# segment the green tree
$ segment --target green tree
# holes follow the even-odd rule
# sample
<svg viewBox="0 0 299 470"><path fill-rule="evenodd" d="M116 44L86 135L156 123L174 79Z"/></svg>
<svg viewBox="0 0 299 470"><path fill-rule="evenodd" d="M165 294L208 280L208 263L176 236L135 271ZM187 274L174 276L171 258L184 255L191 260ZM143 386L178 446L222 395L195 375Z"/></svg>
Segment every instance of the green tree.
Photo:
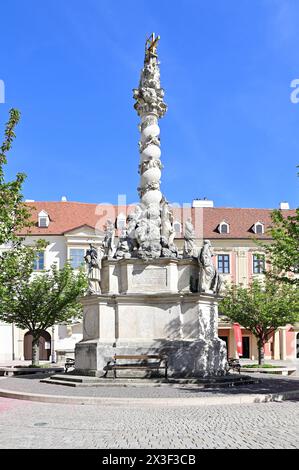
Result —
<svg viewBox="0 0 299 470"><path fill-rule="evenodd" d="M17 232L24 227L28 227L31 225L30 218L30 212L28 208L24 203L22 193L22 186L26 177L24 173L18 173L13 181L5 182L4 168L7 163L7 154L11 148L15 135L14 130L19 121L20 117L19 111L11 108L9 120L6 125L4 140L0 148L0 245L6 244L9 242L17 242Z"/></svg>
<svg viewBox="0 0 299 470"><path fill-rule="evenodd" d="M78 296L83 294L86 288L86 277L82 270L76 275L68 264L60 271L54 266L47 272L40 275L33 275L34 261L38 251L45 249L46 243L40 240L32 246L24 245L24 239L17 234L26 227L29 231L32 224L30 210L23 201L22 186L26 177L24 173L18 173L13 181L6 182L4 171L7 160L7 154L11 149L15 134L15 130L20 118L19 110L11 109L10 116L5 129L4 141L0 148L0 245L4 246L0 255L0 320L9 323L15 323L17 327L30 331L33 336L33 364L38 364L39 342L40 332L52 326L56 323L67 322L74 316L78 316L81 311L81 306L77 301Z"/></svg>
<svg viewBox="0 0 299 470"><path fill-rule="evenodd" d="M241 286L233 285L227 288L223 298L219 305L219 310L223 314L232 322L237 322L244 327L253 333L257 340L258 352L258 364L264 363L264 346L271 336L278 328L298 321L299 315L299 306L298 289L294 286L286 283L276 282L269 278L265 277L264 281L253 280L248 288Z"/></svg>
<svg viewBox="0 0 299 470"><path fill-rule="evenodd" d="M68 263L60 271L55 264L45 273L32 275L33 265L30 256L22 264L28 268L17 279L16 283L8 283L3 300L0 306L0 320L9 323L14 323L18 328L29 331L33 335L32 352L32 365L38 365L39 361L39 339L42 331L56 324L66 323L70 322L72 318L79 318L82 313L82 307L77 298L85 293L87 286L87 279L83 268L76 273Z"/></svg>
<svg viewBox="0 0 299 470"><path fill-rule="evenodd" d="M299 208L297 208L294 215L290 215L285 218L283 211L275 210L271 213L272 225L269 232L273 240L269 246L261 242L257 243L263 247L267 254L267 262L270 266L270 269L266 273L267 276L285 283L299 286L299 278L297 275L299 268Z"/></svg>
<svg viewBox="0 0 299 470"><path fill-rule="evenodd" d="M5 182L5 166L7 163L7 154L11 150L13 141L15 137L15 128L19 122L20 118L19 110L11 109L9 113L9 119L6 125L4 136L4 140L0 148L0 245L5 246L0 255L0 309L6 294L8 286L17 282L30 267L36 255L36 251L42 248L42 242L38 242L35 246L27 247L22 244L23 239L17 235L20 230L24 228L29 228L32 224L30 217L31 213L28 207L24 204L22 193L22 186L26 177L24 173L18 173L13 181Z"/></svg>

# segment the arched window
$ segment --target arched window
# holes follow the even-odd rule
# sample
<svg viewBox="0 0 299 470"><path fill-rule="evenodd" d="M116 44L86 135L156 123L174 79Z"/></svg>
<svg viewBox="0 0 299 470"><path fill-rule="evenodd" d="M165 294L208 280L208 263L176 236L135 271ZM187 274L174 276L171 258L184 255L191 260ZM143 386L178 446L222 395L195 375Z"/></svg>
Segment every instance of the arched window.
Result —
<svg viewBox="0 0 299 470"><path fill-rule="evenodd" d="M223 221L219 224L219 233L224 234L229 234L229 224L227 222Z"/></svg>

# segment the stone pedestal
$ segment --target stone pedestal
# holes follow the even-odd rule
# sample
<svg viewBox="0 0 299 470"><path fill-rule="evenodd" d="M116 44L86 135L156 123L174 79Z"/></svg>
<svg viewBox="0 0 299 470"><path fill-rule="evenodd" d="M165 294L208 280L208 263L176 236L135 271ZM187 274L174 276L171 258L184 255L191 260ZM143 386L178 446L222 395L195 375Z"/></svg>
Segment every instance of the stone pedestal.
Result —
<svg viewBox="0 0 299 470"><path fill-rule="evenodd" d="M198 270L197 263L192 260L176 260L160 258L149 262L137 259L121 260L104 260L102 271L103 293L99 295L90 295L81 299L84 308L83 327L83 340L76 345L75 360L76 369L81 373L102 376L104 367L114 354L145 354L165 352L169 358L169 375L181 377L220 375L224 372L226 357L225 343L220 340L217 333L218 322L217 297L211 294L190 293L190 279L196 279Z"/></svg>

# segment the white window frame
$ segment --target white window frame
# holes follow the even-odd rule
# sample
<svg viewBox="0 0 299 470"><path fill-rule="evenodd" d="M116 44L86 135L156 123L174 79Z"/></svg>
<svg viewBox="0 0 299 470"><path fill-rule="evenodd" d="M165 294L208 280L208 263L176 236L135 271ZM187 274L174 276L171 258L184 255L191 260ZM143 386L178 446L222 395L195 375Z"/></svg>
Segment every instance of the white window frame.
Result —
<svg viewBox="0 0 299 470"><path fill-rule="evenodd" d="M37 252L37 256L39 256L39 253L43 253L43 267L44 268L40 269L41 268L35 269L35 262L37 262L37 260L34 261L34 267L33 272L35 273L42 272L46 270L46 250L40 250Z"/></svg>
<svg viewBox="0 0 299 470"><path fill-rule="evenodd" d="M82 250L84 251L84 255L85 257L87 249L86 247L81 245L82 246L69 246L68 249L68 256L67 260L72 267L71 260L71 250ZM84 258L83 259L82 265L84 265ZM75 267L77 268L72 268L75 269L79 269L79 267Z"/></svg>
<svg viewBox="0 0 299 470"><path fill-rule="evenodd" d="M229 224L225 221L222 221L219 225L219 233L222 234L226 235L230 233L230 228ZM226 225L227 227L227 232L222 232L222 226L223 226Z"/></svg>
<svg viewBox="0 0 299 470"><path fill-rule="evenodd" d="M41 228L47 228L49 225L49 216L47 212L43 210L38 214L38 227ZM41 220L44 219L46 220L45 224L41 225Z"/></svg>
<svg viewBox="0 0 299 470"><path fill-rule="evenodd" d="M256 252L252 254L252 270L253 276L259 276L264 274L264 272L263 272L266 268L266 260L265 255L264 253L260 253ZM258 260L258 257L260 257L260 261L262 261L263 267L263 268L262 272L255 272L255 262L259 261ZM258 268L259 270L261 269L259 268Z"/></svg>
<svg viewBox="0 0 299 470"><path fill-rule="evenodd" d="M264 224L258 221L258 222L255 223L253 227L254 233L260 235L260 234L264 234ZM262 227L262 231L261 233L257 233L257 226L261 226Z"/></svg>

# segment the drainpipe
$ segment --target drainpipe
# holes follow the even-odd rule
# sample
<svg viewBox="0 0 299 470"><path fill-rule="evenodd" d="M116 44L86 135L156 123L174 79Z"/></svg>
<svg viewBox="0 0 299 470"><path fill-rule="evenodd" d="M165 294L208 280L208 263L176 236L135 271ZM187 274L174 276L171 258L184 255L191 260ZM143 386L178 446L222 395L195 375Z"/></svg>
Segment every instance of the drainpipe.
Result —
<svg viewBox="0 0 299 470"><path fill-rule="evenodd" d="M12 359L14 362L15 358L15 346L14 342L15 344L14 337L14 323L12 323Z"/></svg>
<svg viewBox="0 0 299 470"><path fill-rule="evenodd" d="M54 341L55 327L53 324L52 329L51 346L51 363L55 363L56 361L55 354Z"/></svg>

